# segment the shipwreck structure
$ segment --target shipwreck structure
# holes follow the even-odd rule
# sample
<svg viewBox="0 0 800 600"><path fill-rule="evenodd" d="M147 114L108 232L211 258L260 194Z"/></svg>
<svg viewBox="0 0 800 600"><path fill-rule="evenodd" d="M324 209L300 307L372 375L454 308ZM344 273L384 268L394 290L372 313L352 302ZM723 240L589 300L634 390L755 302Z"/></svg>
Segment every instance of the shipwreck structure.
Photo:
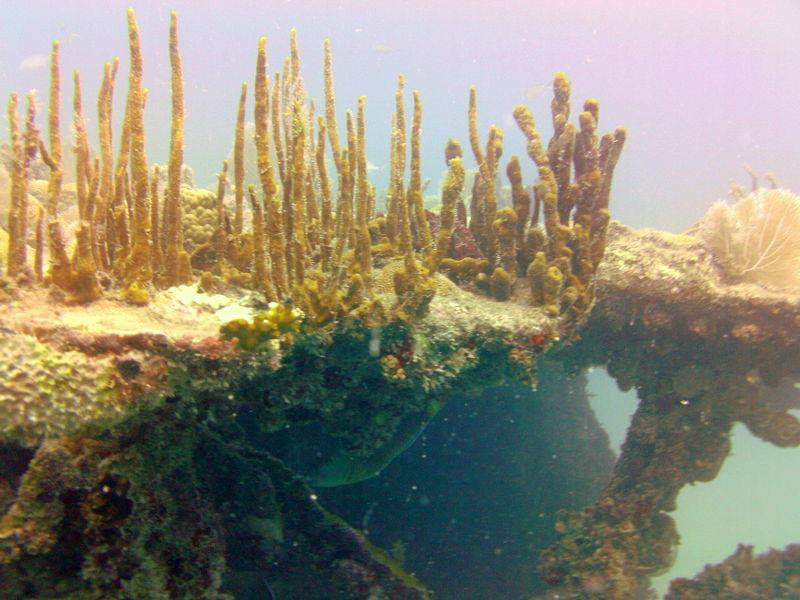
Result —
<svg viewBox="0 0 800 600"><path fill-rule="evenodd" d="M641 400L619 459L595 502L559 513L553 521L555 539L530 568L555 598L647 598L650 576L669 567L679 537L669 514L683 485L714 479L729 451L728 433L736 421L778 447L800 446L800 423L790 412L800 401L788 382L800 378L800 294L728 278L708 244L695 237L629 229L609 218L611 179L627 135L622 127L598 137L599 103L589 98L572 125L569 79L556 73L551 115L554 135L546 147L527 107L513 112L539 176L532 188L524 186L518 156L506 162L512 201L504 207L497 198L504 132L492 126L483 144L477 129L477 91L468 94L469 143L478 170L471 190L464 190L466 158L458 141L450 140L443 153L448 170L438 213L424 207L421 172L422 99L416 91L408 128L404 77L399 76L391 140L391 180L384 207L367 177L364 97L339 134L330 43L324 45L325 99L318 116L303 87L296 32L291 33L291 54L269 80L265 38L257 43L253 114L259 186L244 187L244 143L248 90L243 84L235 123L233 165L223 162L216 195L184 186L182 73L175 13L171 17L172 123L168 165L149 165L145 153L143 68L137 22L129 10L130 74L118 155L113 155L111 112L118 62L106 63L98 100L99 152L93 159L86 133L80 76L75 73L73 102L76 160L73 224L64 219L58 42L52 48L47 138L37 129L32 96L21 128L16 95L9 100L11 187L0 321L0 588L4 598L417 598L432 597L425 585L352 526L325 509L316 490L366 480L403 453L449 401L508 383L536 384L546 358L568 381L592 365L604 365L622 388L636 388ZM754 598L791 598L800 594L800 549L792 546L756 558L745 548L692 581L673 581L669 599L733 598L744 589ZM315 452L305 456L299 435L278 455L270 434L313 430ZM37 160L49 169L46 185L31 177ZM34 188L44 192L40 207L31 205ZM225 196L231 166L234 197Z"/></svg>

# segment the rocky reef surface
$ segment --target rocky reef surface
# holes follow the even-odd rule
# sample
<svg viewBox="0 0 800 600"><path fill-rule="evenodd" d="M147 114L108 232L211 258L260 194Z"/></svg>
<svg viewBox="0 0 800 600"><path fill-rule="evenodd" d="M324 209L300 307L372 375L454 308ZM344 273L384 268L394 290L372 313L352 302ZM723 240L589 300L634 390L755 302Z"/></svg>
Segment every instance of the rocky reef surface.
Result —
<svg viewBox="0 0 800 600"><path fill-rule="evenodd" d="M261 311L252 296L203 295L187 285L162 292L146 307L105 299L88 306L68 306L49 299L44 291L21 290L17 299L1 305L0 451L3 455L0 491L0 581L8 598L184 597L423 598L430 594L393 559L320 505L314 486L356 482L375 474L402 452L446 403L504 383L536 380L536 361L543 353L574 375L591 365L605 365L622 388L637 387L641 401L620 458L598 500L584 509L561 513L555 521L556 538L541 558L542 579L576 598L631 598L646 591L648 576L667 568L678 537L668 514L682 485L714 478L730 448L727 436L734 421L743 421L755 434L779 446L800 446L800 423L786 411L799 405L797 393L770 393L773 387L800 374L800 299L747 284L725 285L708 253L692 238L612 225L606 257L598 274L596 307L574 340L558 340L558 322L537 308L481 297L459 289L440 276L429 314L412 328L400 321L372 330L355 318L345 318L328 332L294 330L263 351L247 352L219 336L220 324ZM264 432L301 431L316 429L313 446L321 456L302 456L302 442L295 454L276 457ZM688 592L714 583L675 584L671 598L700 598ZM784 574L784 585L796 591L796 581Z"/></svg>
<svg viewBox="0 0 800 600"><path fill-rule="evenodd" d="M0 396L3 462L0 582L7 597L225 597L360 598L427 598L423 587L350 527L324 510L307 482L335 485L372 476L408 445L451 395L510 379L531 379L534 354L545 346L529 342L550 322L542 313L518 306L496 319L497 301L469 296L442 278L429 316L413 329L403 322L390 323L377 334L355 318L345 319L329 333L294 331L261 352L247 352L219 336L221 324L259 312L252 297L199 294L190 286L171 288L143 307L105 298L89 306L65 306L39 290L19 290L17 299L0 306L3 357ZM311 423L322 425L330 453L300 477L255 440L250 430L275 431Z"/></svg>

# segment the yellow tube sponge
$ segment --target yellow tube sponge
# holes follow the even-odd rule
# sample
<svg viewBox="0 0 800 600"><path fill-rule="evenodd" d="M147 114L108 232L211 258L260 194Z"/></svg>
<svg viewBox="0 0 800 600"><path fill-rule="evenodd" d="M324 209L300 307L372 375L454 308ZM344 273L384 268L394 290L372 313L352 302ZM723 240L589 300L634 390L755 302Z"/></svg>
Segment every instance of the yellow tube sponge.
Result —
<svg viewBox="0 0 800 600"><path fill-rule="evenodd" d="M182 255L183 249L182 228L181 224L182 214L180 191L181 170L183 165L184 137L183 129L184 119L183 81L181 60L178 47L177 16L173 10L170 15L169 46L171 73L171 129L170 154L168 166L165 211L165 239L166 243L165 262L165 283L169 286L187 283L186 260Z"/></svg>
<svg viewBox="0 0 800 600"><path fill-rule="evenodd" d="M271 116L274 150L278 166L278 174L281 182L286 182L287 178L286 153L283 146L282 130L283 130L281 117L282 113L281 102L281 82L280 73L275 72L272 88L271 105ZM267 78L264 83L268 83Z"/></svg>
<svg viewBox="0 0 800 600"><path fill-rule="evenodd" d="M554 132L547 149L548 156L558 187L558 211L560 219L563 224L568 224L570 213L574 205L576 193L567 191L570 185L571 169L576 135L574 126L568 122L570 111L570 83L565 73L557 72L554 77L553 86L553 98L551 104L552 119Z"/></svg>
<svg viewBox="0 0 800 600"><path fill-rule="evenodd" d="M268 131L269 93L266 71L266 38L262 37L258 41L257 62L255 80L255 141L259 174L264 197L265 217L273 280L278 296L281 297L288 292L286 249L284 233L283 212L281 201L277 193L277 187L274 177L270 152Z"/></svg>
<svg viewBox="0 0 800 600"><path fill-rule="evenodd" d="M151 265L154 273L161 273L163 270L163 251L161 243L160 226L160 221L159 217L160 213L159 184L161 171L159 165L154 165L153 172L150 183L150 223L152 243L151 252Z"/></svg>
<svg viewBox="0 0 800 600"><path fill-rule="evenodd" d="M111 215L113 223L113 238L114 244L109 246L109 252L114 272L122 272L130 250L129 208L126 196L126 185L128 165L130 156L130 140L129 111L126 105L123 121L119 148L114 175L114 187L111 211ZM169 211L169 196L167 196L163 219L166 243L168 248L170 236L170 228L176 226Z"/></svg>
<svg viewBox="0 0 800 600"><path fill-rule="evenodd" d="M445 150L445 164L449 165L451 160L455 158L463 158L463 152L460 143L456 140L451 138L446 145Z"/></svg>
<svg viewBox="0 0 800 600"><path fill-rule="evenodd" d="M271 288L271 284L268 278L265 253L265 236L263 210L260 203L257 198L254 185L249 185L248 190L253 216L252 226L253 230L253 283L255 288L263 292L268 299L274 298L274 292Z"/></svg>
<svg viewBox="0 0 800 600"><path fill-rule="evenodd" d="M545 229L549 245L547 253L549 257L553 258L564 255L568 249L569 229L561 224L558 213L558 186L547 155L542 147L541 139L530 111L523 105L518 105L514 111L514 118L528 141L527 146L527 152L537 166L540 180L535 189L537 196L543 208Z"/></svg>
<svg viewBox="0 0 800 600"><path fill-rule="evenodd" d="M440 262L449 255L453 229L455 224L456 208L457 203L461 198L464 186L465 173L461 158L456 152L454 147L448 146L450 151L445 153L448 164L448 174L442 192L442 207L440 213L440 227L438 235L434 260L432 261L431 272L437 271Z"/></svg>
<svg viewBox="0 0 800 600"><path fill-rule="evenodd" d="M596 270L604 254L606 242L606 232L610 217L608 210L613 173L620 156L626 140L627 133L625 128L619 127L611 134L607 134L602 137L600 147L600 160L601 180L595 203L595 211L593 215L591 226L591 259Z"/></svg>
<svg viewBox="0 0 800 600"><path fill-rule="evenodd" d="M295 267L294 272L294 281L301 284L304 279L306 264L308 260L308 243L306 229L306 214L305 187L306 159L305 155L307 124L303 107L295 101L293 108L293 125L292 130L293 143L291 176L292 174L292 214L293 234L292 239L295 249L293 253Z"/></svg>
<svg viewBox="0 0 800 600"><path fill-rule="evenodd" d="M16 94L11 94L8 107L8 115L11 143L11 188L8 221L9 229L7 267L7 274L11 277L23 276L19 281L30 282L32 272L27 264L28 218L28 175L31 162L39 146L39 133L35 126L35 96L33 91L27 95L27 108L24 135L20 130Z"/></svg>
<svg viewBox="0 0 800 600"><path fill-rule="evenodd" d="M333 77L332 54L329 39L325 39L323 43L324 57L324 84L325 106L325 117L332 153L337 170L341 170L340 159L340 152L341 154L336 116L334 86Z"/></svg>
<svg viewBox="0 0 800 600"><path fill-rule="evenodd" d="M491 125L487 142L486 159L481 166L480 172L485 184L485 210L487 250L489 260L494 263L497 258L498 247L494 227L497 211L496 192L495 183L499 159L502 153L503 137L502 130Z"/></svg>
<svg viewBox="0 0 800 600"><path fill-rule="evenodd" d="M32 275L27 263L28 219L28 181L31 163L37 152L39 136L39 132L35 124L36 106L35 91L30 91L26 96L27 105L24 136L23 137L23 188L21 192L19 206L20 213L19 230L21 243L19 248L20 260L26 275Z"/></svg>
<svg viewBox="0 0 800 600"><path fill-rule="evenodd" d="M415 89L413 93L414 107L411 134L411 173L408 194L410 208L414 211L416 223L416 230L418 246L425 254L429 254L431 250L431 235L422 197L421 170L421 156L420 143L422 112L422 106L419 91Z"/></svg>
<svg viewBox="0 0 800 600"><path fill-rule="evenodd" d="M547 270L547 263L545 253L541 251L535 254L534 258L528 266L526 274L530 285L531 299L533 304L539 306L543 305L545 300L545 277Z"/></svg>
<svg viewBox="0 0 800 600"><path fill-rule="evenodd" d="M352 112L348 110L346 113L346 128L348 147L349 165L350 171L349 175L353 186L352 193L348 199L351 205L351 212L354 216L351 228L348 234L349 243L351 248L355 248L357 223L355 219L355 207L353 203L355 196L358 183L357 176L357 167L358 157L356 128Z"/></svg>
<svg viewBox="0 0 800 600"><path fill-rule="evenodd" d="M498 246L499 262L501 267L505 270L512 282L516 279L517 263L517 215L513 208L509 207L505 207L498 211L492 227Z"/></svg>
<svg viewBox="0 0 800 600"><path fill-rule="evenodd" d="M511 274L502 267L497 267L494 270L490 279L490 290L493 297L498 300L503 301L507 300L510 298L513 282Z"/></svg>
<svg viewBox="0 0 800 600"><path fill-rule="evenodd" d="M511 185L512 203L517 219L516 224L517 246L522 252L525 245L525 231L530 212L531 199L523 184L520 164L517 156L512 156L507 166L506 171L507 176Z"/></svg>
<svg viewBox="0 0 800 600"><path fill-rule="evenodd" d="M235 131L234 152L234 189L235 197L234 234L241 234L243 226L244 171L244 140L245 108L247 89L247 84L243 82L241 88Z"/></svg>
<svg viewBox="0 0 800 600"><path fill-rule="evenodd" d="M405 155L406 149L405 122L403 98L405 79L402 73L398 78L398 86L395 94L396 106L396 115L397 125L395 130L396 158L394 177L393 194L398 205L398 226L401 240L400 244L401 252L404 258L405 270L405 276L410 283L416 282L418 275L418 269L414 253L411 226L411 213L403 191L403 177L405 169Z"/></svg>
<svg viewBox="0 0 800 600"><path fill-rule="evenodd" d="M469 94L468 117L468 125L470 145L476 161L479 166L483 164L485 160L480 143L477 126L477 103L475 86L470 86Z"/></svg>
<svg viewBox="0 0 800 600"><path fill-rule="evenodd" d="M94 217L95 242L99 265L102 269L108 271L111 265L108 247L107 226L113 191L113 162L112 129L111 123L114 80L119 63L118 59L111 63L106 63L104 67L103 78L97 100L98 120L98 128L100 147L100 164L99 185ZM158 240L154 236L154 243L158 245Z"/></svg>
<svg viewBox="0 0 800 600"><path fill-rule="evenodd" d="M12 160L10 205L8 219L8 226L7 275L14 278L24 270L24 251L26 231L21 231L22 196L26 195L26 175L24 171L24 151L19 127L18 104L17 94L12 93L9 98L8 107L8 115Z"/></svg>
<svg viewBox="0 0 800 600"><path fill-rule="evenodd" d="M474 278L480 274L484 274L489 270L490 266L488 260L480 258L466 257L459 259L447 258L440 260L440 269L458 280L468 280Z"/></svg>
<svg viewBox="0 0 800 600"><path fill-rule="evenodd" d="M325 161L325 147L326 125L324 120L320 115L318 125L318 138L315 157L322 201L321 212L321 264L323 273L328 271L332 251L333 233L333 219L331 199L331 188Z"/></svg>
<svg viewBox="0 0 800 600"><path fill-rule="evenodd" d="M371 287L372 273L371 240L368 227L369 200L368 195L367 163L365 145L365 97L361 96L358 100L357 127L357 181L356 204L356 255L363 284L368 291Z"/></svg>
<svg viewBox="0 0 800 600"><path fill-rule="evenodd" d="M44 260L45 234L45 213L43 207L39 205L37 215L35 239L34 273L37 283L41 283L44 278L44 272L43 268Z"/></svg>
<svg viewBox="0 0 800 600"><path fill-rule="evenodd" d="M555 266L549 266L545 274L544 283L544 301L545 307L552 316L559 314L560 310L559 303L564 281L564 276L561 270Z"/></svg>
<svg viewBox="0 0 800 600"><path fill-rule="evenodd" d="M143 68L140 37L133 10L129 8L128 16L130 63L129 85L127 103L130 132L131 181L133 198L132 249L125 270L125 280L128 287L135 281L141 289L152 280L152 274L150 254L150 218L148 169L145 154L144 116L144 98L142 84L142 74Z"/></svg>
<svg viewBox="0 0 800 600"><path fill-rule="evenodd" d="M79 216L79 224L76 230L76 250L73 268L74 272L70 290L75 300L82 303L99 299L102 294L97 278L97 266L94 257L91 232L92 215L87 186L90 178L89 169L89 148L82 108L81 85L77 70L74 74L74 126L76 157L76 182ZM148 254L146 267L148 271L150 267ZM145 189L147 193L147 180Z"/></svg>
<svg viewBox="0 0 800 600"><path fill-rule="evenodd" d="M228 161L224 159L221 172L217 176L218 183L216 196L214 205L216 221L216 225L214 234L215 240L215 251L218 270L221 274L223 270L223 264L226 254L226 241L227 233L225 229L225 213L224 200L227 181L228 165ZM263 235L263 212L262 214L262 237ZM211 215L210 206L207 214ZM237 232L240 236L241 231Z"/></svg>
<svg viewBox="0 0 800 600"><path fill-rule="evenodd" d="M330 294L338 293L342 269L343 256L348 245L349 232L352 224L352 217L351 200L353 183L350 174L348 150L343 150L340 162L339 179L339 200L340 214L338 215L337 234L335 241L333 254L331 258L330 266L325 287L325 291Z"/></svg>
<svg viewBox="0 0 800 600"><path fill-rule="evenodd" d="M52 282L63 289L67 288L71 279L71 267L67 254L60 222L58 218L58 209L63 177L63 172L61 168L61 144L59 119L60 107L60 79L59 56L59 42L54 40L51 52L49 97L48 110L48 122L50 150L40 141L39 147L42 158L49 168L47 209L48 217L47 230L48 234L49 260L48 274Z"/></svg>
<svg viewBox="0 0 800 600"><path fill-rule="evenodd" d="M577 200L574 220L590 228L591 222L591 214L595 207L595 202L601 181L601 174L599 166L599 152L596 131L597 125L596 116L597 112L596 100L593 105L587 100L587 107L594 107L595 111L585 110L579 115L580 129L575 146L575 173L579 189L579 194Z"/></svg>
<svg viewBox="0 0 800 600"><path fill-rule="evenodd" d="M389 243L393 248L396 243L399 219L398 214L399 209L394 187L395 175L397 167L397 145L396 140L397 116L395 111L392 115L390 134L389 186L387 191L386 222L386 234Z"/></svg>

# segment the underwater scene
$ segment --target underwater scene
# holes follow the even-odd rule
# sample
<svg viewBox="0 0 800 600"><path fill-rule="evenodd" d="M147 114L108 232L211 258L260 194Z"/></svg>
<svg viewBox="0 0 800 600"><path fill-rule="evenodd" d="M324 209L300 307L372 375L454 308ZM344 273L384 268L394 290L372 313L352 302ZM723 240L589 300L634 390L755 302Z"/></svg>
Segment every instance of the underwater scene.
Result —
<svg viewBox="0 0 800 600"><path fill-rule="evenodd" d="M507 1L99 0L5 0L0 6L0 87L5 105L0 131L0 599L104 600L800 600L800 46L800 4L794 0Z"/></svg>

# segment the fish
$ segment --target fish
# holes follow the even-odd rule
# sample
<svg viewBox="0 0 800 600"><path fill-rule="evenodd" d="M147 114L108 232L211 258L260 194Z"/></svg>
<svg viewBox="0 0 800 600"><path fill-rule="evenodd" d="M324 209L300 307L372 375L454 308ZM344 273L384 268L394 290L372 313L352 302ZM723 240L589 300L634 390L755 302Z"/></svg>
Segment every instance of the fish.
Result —
<svg viewBox="0 0 800 600"><path fill-rule="evenodd" d="M538 98L544 94L549 89L550 84L546 82L532 86L525 91L524 98L528 101L532 101Z"/></svg>
<svg viewBox="0 0 800 600"><path fill-rule="evenodd" d="M380 354L381 339L380 334L380 328L373 328L371 331L371 335L369 343L369 352L370 356L374 357L378 357Z"/></svg>
<svg viewBox="0 0 800 600"><path fill-rule="evenodd" d="M47 55L39 54L32 54L21 61L19 65L19 70L32 70L44 68L49 64L49 58Z"/></svg>
<svg viewBox="0 0 800 600"><path fill-rule="evenodd" d="M276 596L266 579L262 579L263 584L267 594L268 594L267 598L264 600L276 600Z"/></svg>
<svg viewBox="0 0 800 600"><path fill-rule="evenodd" d="M333 487L355 483L368 479L377 475L397 457L412 445L443 406L437 402L425 411L410 414L404 417L394 434L388 441L374 451L371 455L360 458L355 458L340 450L306 479L312 487Z"/></svg>

